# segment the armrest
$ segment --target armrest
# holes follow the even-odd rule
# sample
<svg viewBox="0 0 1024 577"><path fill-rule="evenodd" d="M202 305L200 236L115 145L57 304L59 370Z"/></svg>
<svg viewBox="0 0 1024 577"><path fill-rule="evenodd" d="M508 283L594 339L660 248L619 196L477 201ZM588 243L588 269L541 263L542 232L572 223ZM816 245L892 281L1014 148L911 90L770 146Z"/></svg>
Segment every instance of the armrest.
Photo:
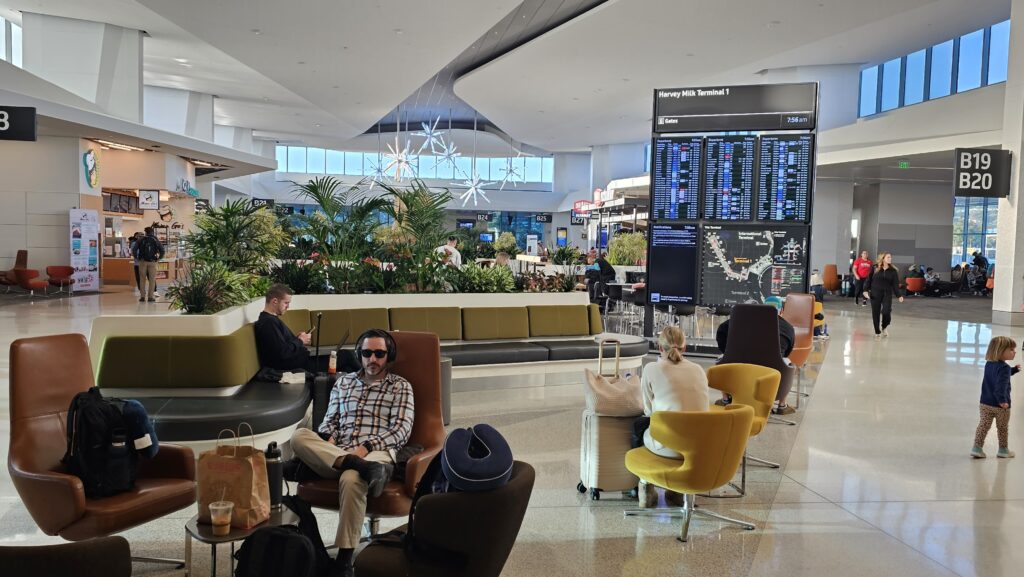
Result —
<svg viewBox="0 0 1024 577"><path fill-rule="evenodd" d="M78 577L131 577L132 570L130 549L127 540L119 536L96 538L81 542L66 543L40 546L14 546L0 547L0 565L14 568L15 573L26 575L74 575Z"/></svg>
<svg viewBox="0 0 1024 577"><path fill-rule="evenodd" d="M153 459L139 458L138 478L158 478L181 479L195 481L195 458L192 449L176 445L160 444L159 451Z"/></svg>
<svg viewBox="0 0 1024 577"><path fill-rule="evenodd" d="M415 494L416 486L419 482L433 458L440 453L442 446L437 446L426 449L422 452L415 455L408 460L406 468L405 487L406 494L411 497Z"/></svg>
<svg viewBox="0 0 1024 577"><path fill-rule="evenodd" d="M33 519L42 531L48 535L55 535L84 515L86 502L83 485L79 478L69 474L51 471L33 472L21 470L13 461L9 461L8 467L10 475L18 493Z"/></svg>

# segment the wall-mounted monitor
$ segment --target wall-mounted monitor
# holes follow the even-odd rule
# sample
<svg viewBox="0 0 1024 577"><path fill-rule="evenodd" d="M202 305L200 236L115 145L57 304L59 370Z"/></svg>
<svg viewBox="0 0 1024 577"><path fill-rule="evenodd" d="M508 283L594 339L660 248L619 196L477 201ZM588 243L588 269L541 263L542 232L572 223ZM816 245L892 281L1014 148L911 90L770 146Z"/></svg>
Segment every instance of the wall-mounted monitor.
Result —
<svg viewBox="0 0 1024 577"><path fill-rule="evenodd" d="M712 136L705 139L703 217L710 220L747 221L752 220L752 215L757 136Z"/></svg>
<svg viewBox="0 0 1024 577"><path fill-rule="evenodd" d="M764 221L809 223L810 219L810 200L813 186L814 136L807 134L793 135L762 135L759 140L759 157L757 219Z"/></svg>
<svg viewBox="0 0 1024 577"><path fill-rule="evenodd" d="M702 305L714 306L750 303L760 304L769 296L785 296L789 292L807 292L808 244L808 230L806 226L715 224L705 224L701 229L702 265L700 280L700 301Z"/></svg>
<svg viewBox="0 0 1024 577"><path fill-rule="evenodd" d="M481 242L490 243L494 242L494 233L487 232L487 233L479 233L479 239Z"/></svg>
<svg viewBox="0 0 1024 577"><path fill-rule="evenodd" d="M475 219L457 219L456 224L457 229L464 230L468 230L473 228L476 223Z"/></svg>
<svg viewBox="0 0 1024 577"><path fill-rule="evenodd" d="M703 138L698 136L690 137L656 138L652 145L651 190L651 218L655 220L695 220L699 218L700 207L699 202L701 186L701 154Z"/></svg>
<svg viewBox="0 0 1024 577"><path fill-rule="evenodd" d="M673 223L650 223L650 249L648 258L647 289L651 304L694 304L697 299L700 232L697 224Z"/></svg>

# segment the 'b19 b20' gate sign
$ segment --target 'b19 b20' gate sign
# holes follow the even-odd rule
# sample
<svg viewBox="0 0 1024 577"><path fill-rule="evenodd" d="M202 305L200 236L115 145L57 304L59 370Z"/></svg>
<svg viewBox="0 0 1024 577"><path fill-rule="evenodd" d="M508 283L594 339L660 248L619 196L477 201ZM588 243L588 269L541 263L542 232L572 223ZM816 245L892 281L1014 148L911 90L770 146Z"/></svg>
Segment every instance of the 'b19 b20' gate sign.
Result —
<svg viewBox="0 0 1024 577"><path fill-rule="evenodd" d="M1010 151L990 149L975 149L957 148L955 152L955 159L954 188L955 196L964 197L1005 197L1009 195L1010 181L1011 159Z"/></svg>

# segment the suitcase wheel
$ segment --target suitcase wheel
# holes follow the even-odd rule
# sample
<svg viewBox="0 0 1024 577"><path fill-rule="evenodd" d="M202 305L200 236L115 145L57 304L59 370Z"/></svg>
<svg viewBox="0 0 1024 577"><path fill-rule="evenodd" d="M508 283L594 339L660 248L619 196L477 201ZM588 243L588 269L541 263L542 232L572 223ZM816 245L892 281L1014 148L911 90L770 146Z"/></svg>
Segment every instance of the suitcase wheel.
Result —
<svg viewBox="0 0 1024 577"><path fill-rule="evenodd" d="M590 494L591 500L596 501L600 500L600 490L595 488L590 490Z"/></svg>
<svg viewBox="0 0 1024 577"><path fill-rule="evenodd" d="M587 490L585 486L583 484L581 480L577 485L576 488L578 492L582 494L587 492Z"/></svg>

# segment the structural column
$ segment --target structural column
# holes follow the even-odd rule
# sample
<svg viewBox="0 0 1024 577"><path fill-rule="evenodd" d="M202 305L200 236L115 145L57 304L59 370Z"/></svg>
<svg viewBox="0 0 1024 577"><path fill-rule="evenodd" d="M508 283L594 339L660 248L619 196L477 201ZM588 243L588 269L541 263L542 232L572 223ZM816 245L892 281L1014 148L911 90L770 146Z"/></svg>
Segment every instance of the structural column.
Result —
<svg viewBox="0 0 1024 577"><path fill-rule="evenodd" d="M135 122L141 122L143 106L142 80L143 76L143 45L142 32L108 24L33 13L23 13L23 69L94 103L108 114Z"/></svg>
<svg viewBox="0 0 1024 577"><path fill-rule="evenodd" d="M1024 0L1012 0L1010 45L1008 65L1008 75L1005 90L1002 136L1002 147L1012 153L1011 182L1009 196L999 202L995 288L993 298L993 321L1000 324L1024 325L1024 312L1020 309L1024 303L1024 251L1019 244L1024 240L1024 203L1021 194L1022 174L1024 167L1021 155L1024 148Z"/></svg>
<svg viewBox="0 0 1024 577"><path fill-rule="evenodd" d="M188 136L210 142L215 142L214 117L214 99L213 95L183 90L148 85L143 88L144 100L143 124L170 132Z"/></svg>

